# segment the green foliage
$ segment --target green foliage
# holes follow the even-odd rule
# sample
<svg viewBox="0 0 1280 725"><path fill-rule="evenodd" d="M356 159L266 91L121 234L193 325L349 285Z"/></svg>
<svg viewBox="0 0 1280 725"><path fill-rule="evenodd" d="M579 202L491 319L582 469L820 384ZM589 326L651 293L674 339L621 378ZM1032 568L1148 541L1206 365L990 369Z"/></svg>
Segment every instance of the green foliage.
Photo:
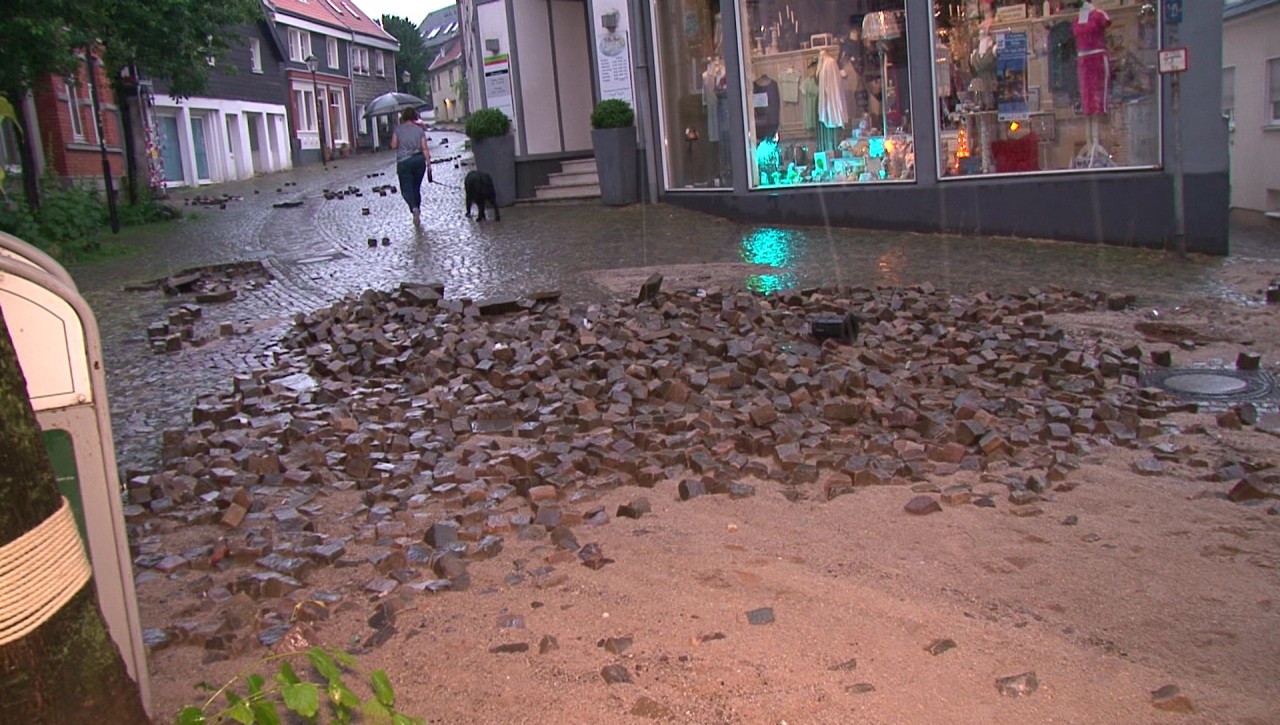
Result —
<svg viewBox="0 0 1280 725"><path fill-rule="evenodd" d="M428 71L432 58L425 46L425 42L415 23L403 17L388 15L382 15L382 27L398 41L400 47L395 56L394 80L398 91L401 86L400 75L406 70L410 72L411 84L405 91L424 98L429 87Z"/></svg>
<svg viewBox="0 0 1280 725"><path fill-rule="evenodd" d="M594 129L619 128L634 126L635 115L630 103L620 99L608 99L600 102L595 108L591 116L591 124Z"/></svg>
<svg viewBox="0 0 1280 725"><path fill-rule="evenodd" d="M473 112L467 119L464 130L465 134L473 141L494 137L504 136L509 133L511 121L502 110L494 108L485 108Z"/></svg>
<svg viewBox="0 0 1280 725"><path fill-rule="evenodd" d="M250 667L255 668L279 662L279 668L269 683L261 674L243 671L215 692L200 706L188 706L180 711L175 720L176 725L221 725L234 722L243 725L281 725L279 706L310 723L319 722L323 712L326 722L346 724L355 722L391 725L424 725L424 720L407 716L395 710L395 693L385 672L379 669L368 676L368 687L373 696L362 701L350 688L344 678L344 671L354 673L357 664L347 652L312 647L309 651L267 656ZM319 683L299 679L289 660L303 656L308 661ZM244 695L237 694L232 688L243 680ZM219 697L225 698L225 706L218 710Z"/></svg>
<svg viewBox="0 0 1280 725"><path fill-rule="evenodd" d="M108 225L108 211L104 200L96 189L80 185L66 185L52 177L41 181L42 205L35 211L21 198L0 199L0 231L7 232L41 249L60 261L71 262L99 255L101 251L100 237L105 233ZM123 226L139 225L176 218L177 211L152 199L146 199L132 205L124 204L118 207L119 218Z"/></svg>

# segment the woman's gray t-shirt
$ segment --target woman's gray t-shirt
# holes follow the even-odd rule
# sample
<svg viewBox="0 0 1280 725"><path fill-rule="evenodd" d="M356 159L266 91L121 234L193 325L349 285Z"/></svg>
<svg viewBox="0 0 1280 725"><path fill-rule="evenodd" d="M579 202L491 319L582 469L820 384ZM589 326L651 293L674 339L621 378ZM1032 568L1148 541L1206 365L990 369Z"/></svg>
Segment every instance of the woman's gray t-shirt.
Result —
<svg viewBox="0 0 1280 725"><path fill-rule="evenodd" d="M394 132L397 139L396 162L401 161L413 155L421 152L422 140L425 135L425 130L418 124L411 122L402 122L396 127Z"/></svg>

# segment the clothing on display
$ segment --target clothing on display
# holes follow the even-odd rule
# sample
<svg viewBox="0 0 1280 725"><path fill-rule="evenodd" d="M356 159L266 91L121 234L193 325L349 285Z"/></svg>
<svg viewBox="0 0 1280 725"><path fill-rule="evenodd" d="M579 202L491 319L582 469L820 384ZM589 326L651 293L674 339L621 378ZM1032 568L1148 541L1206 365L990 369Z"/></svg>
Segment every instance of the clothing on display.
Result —
<svg viewBox="0 0 1280 725"><path fill-rule="evenodd" d="M1049 29L1049 44L1048 67L1050 92L1063 102L1073 104L1079 99L1079 90L1077 78L1076 49L1075 35L1072 29L1073 22L1057 22Z"/></svg>
<svg viewBox="0 0 1280 725"><path fill-rule="evenodd" d="M804 127L806 131L816 130L818 126L818 110L819 88L816 77L811 75L804 78L800 87L800 91L804 108Z"/></svg>
<svg viewBox="0 0 1280 725"><path fill-rule="evenodd" d="M828 53L823 53L820 59L817 76L818 82L818 119L822 126L829 128L843 128L848 118L842 87L842 81L836 59Z"/></svg>
<svg viewBox="0 0 1280 725"><path fill-rule="evenodd" d="M753 94L752 99L756 129L757 139L761 140L770 138L776 134L780 123L780 94L777 82L768 76L762 76L752 83Z"/></svg>
<svg viewBox="0 0 1280 725"><path fill-rule="evenodd" d="M718 107L722 93L718 90L726 79L723 61L717 57L709 61L706 69L702 75L702 96L707 118L707 136L711 141L719 140L721 133L719 121L720 115Z"/></svg>
<svg viewBox="0 0 1280 725"><path fill-rule="evenodd" d="M783 71L778 80L781 100L784 103L798 103L800 99L799 96L799 88L801 80L801 74L791 66Z"/></svg>
<svg viewBox="0 0 1280 725"><path fill-rule="evenodd" d="M1077 57L1077 74L1081 97L1081 112L1086 115L1098 115L1107 113L1107 98L1109 94L1110 67L1105 38L1105 31L1111 24L1110 16L1096 8L1089 11L1082 11L1080 18L1070 26L1076 41Z"/></svg>
<svg viewBox="0 0 1280 725"><path fill-rule="evenodd" d="M997 62L995 41L988 36L984 32L971 56L971 68L974 74L970 84L970 91L974 94L975 100L979 107L983 109L991 109L995 107L996 68Z"/></svg>

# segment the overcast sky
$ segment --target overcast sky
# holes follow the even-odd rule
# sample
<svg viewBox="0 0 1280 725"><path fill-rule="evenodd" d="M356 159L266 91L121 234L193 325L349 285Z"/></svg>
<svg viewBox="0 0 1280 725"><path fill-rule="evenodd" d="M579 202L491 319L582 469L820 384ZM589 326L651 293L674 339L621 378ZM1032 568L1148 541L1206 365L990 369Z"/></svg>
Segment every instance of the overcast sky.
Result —
<svg viewBox="0 0 1280 725"><path fill-rule="evenodd" d="M356 0L357 7L372 18L379 19L385 14L394 15L406 18L416 24L421 22L429 12L447 6L456 4L451 0Z"/></svg>

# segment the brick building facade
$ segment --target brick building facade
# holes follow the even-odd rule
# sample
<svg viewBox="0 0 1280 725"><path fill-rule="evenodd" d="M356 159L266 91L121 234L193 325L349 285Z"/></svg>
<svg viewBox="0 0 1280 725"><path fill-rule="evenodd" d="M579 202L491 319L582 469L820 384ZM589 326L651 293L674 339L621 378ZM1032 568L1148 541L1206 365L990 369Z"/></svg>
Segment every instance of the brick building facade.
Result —
<svg viewBox="0 0 1280 725"><path fill-rule="evenodd" d="M39 171L43 174L47 169L60 177L102 184L103 170L98 125L95 121L92 93L96 90L100 107L102 133L105 138L111 173L117 179L125 173L125 164L120 110L114 95L111 82L99 63L94 65L96 89L89 83L88 64L82 62L75 72L65 77L49 76L33 91L31 104L36 118L27 118L38 146L37 159L43 162Z"/></svg>

